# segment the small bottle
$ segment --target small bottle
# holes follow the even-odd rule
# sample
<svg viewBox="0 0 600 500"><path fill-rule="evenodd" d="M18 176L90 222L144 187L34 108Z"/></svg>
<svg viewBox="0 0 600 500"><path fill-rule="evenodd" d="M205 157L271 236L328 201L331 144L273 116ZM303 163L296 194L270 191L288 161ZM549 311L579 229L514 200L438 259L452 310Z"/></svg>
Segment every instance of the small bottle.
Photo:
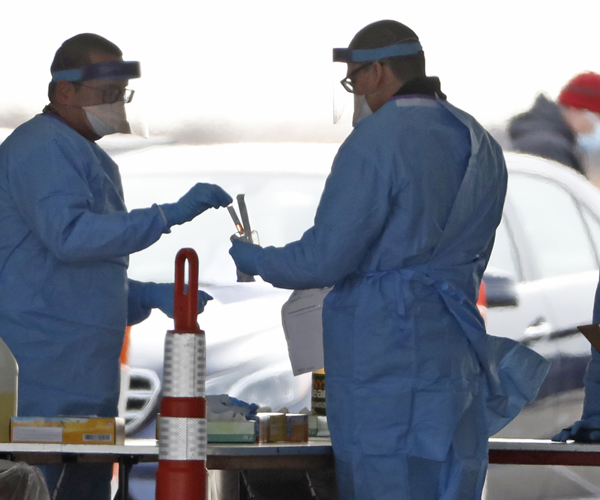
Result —
<svg viewBox="0 0 600 500"><path fill-rule="evenodd" d="M313 413L322 416L326 416L326 407L325 374L325 370L323 369L312 372L312 393L311 404Z"/></svg>
<svg viewBox="0 0 600 500"><path fill-rule="evenodd" d="M10 442L10 418L17 415L18 397L18 366L17 362L9 348L0 337L0 442L5 443Z"/></svg>

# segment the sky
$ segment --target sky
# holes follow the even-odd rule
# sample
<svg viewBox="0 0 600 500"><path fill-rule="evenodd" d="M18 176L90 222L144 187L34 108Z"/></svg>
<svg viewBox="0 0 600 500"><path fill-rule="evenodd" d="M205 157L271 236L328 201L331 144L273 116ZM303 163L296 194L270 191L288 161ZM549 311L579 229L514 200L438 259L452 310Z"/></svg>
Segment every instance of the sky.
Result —
<svg viewBox="0 0 600 500"><path fill-rule="evenodd" d="M482 0L404 1L304 0L298 3L278 0L228 1L171 0L159 3L139 0L82 2L78 0L28 1L4 3L1 35L3 80L0 95L0 126L12 126L41 110L47 101L46 95L50 64L56 50L64 40L80 32L95 32L120 45L126 60L141 60L143 78L129 82L136 91L134 103L141 109L153 134L174 133L193 142L296 140L341 140L350 131L351 99L341 124L332 125L333 72L331 48L347 46L355 33L370 22L391 18L409 26L418 34L425 51L428 74L438 76L449 101L473 115L486 126L502 127L509 117L528 108L540 91L555 99L563 85L576 74L587 70L600 72L598 15L600 3L593 0L573 0L563 3L532 0L493 2Z"/></svg>

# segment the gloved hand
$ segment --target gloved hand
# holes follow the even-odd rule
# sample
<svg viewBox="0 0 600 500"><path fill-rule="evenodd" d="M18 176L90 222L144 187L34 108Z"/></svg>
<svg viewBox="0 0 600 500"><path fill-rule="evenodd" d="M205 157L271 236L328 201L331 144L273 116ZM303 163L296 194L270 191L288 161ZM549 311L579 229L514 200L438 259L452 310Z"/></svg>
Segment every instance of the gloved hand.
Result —
<svg viewBox="0 0 600 500"><path fill-rule="evenodd" d="M595 417L577 421L571 426L564 429L553 437L551 441L556 441L565 442L571 439L580 442L590 443L595 442L600 442L600 417Z"/></svg>
<svg viewBox="0 0 600 500"><path fill-rule="evenodd" d="M174 318L174 284L164 283L145 283L141 298L141 303L144 308L158 308L170 318ZM201 290L198 290L198 314L203 312L205 304L214 298ZM185 289L187 292L187 284Z"/></svg>
<svg viewBox="0 0 600 500"><path fill-rule="evenodd" d="M206 399L207 409L214 414L218 414L228 412L233 409L235 413L239 413L245 416L250 416L255 415L259 407L254 403L250 404L226 394L222 394L220 395L206 395Z"/></svg>
<svg viewBox="0 0 600 500"><path fill-rule="evenodd" d="M232 246L229 251L238 269L243 272L249 275L254 275L258 274L257 263L259 256L264 249L258 245L244 242L239 239L232 239Z"/></svg>
<svg viewBox="0 0 600 500"><path fill-rule="evenodd" d="M182 224L191 220L209 208L215 208L224 207L232 203L233 199L220 187L216 185L203 183L198 183L177 202L170 204L163 204L161 207L166 218L169 226Z"/></svg>

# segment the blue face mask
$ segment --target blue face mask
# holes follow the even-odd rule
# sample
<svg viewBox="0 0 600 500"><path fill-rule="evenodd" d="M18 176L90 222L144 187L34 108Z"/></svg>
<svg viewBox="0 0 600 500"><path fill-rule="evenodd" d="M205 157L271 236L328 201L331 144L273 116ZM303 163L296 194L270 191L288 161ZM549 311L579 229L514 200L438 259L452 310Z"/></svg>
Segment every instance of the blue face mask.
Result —
<svg viewBox="0 0 600 500"><path fill-rule="evenodd" d="M586 152L590 152L600 150L600 118L595 114L587 110L587 114L593 123L593 128L590 132L586 133L581 133L577 135L577 141L580 148Z"/></svg>

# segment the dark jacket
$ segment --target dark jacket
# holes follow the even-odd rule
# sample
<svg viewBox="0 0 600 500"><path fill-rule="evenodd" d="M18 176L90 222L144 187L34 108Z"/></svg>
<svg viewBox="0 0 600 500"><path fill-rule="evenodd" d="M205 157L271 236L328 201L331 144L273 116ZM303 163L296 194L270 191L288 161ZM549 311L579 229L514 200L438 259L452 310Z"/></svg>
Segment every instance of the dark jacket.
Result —
<svg viewBox="0 0 600 500"><path fill-rule="evenodd" d="M581 153L578 147L575 134L568 125L563 117L557 104L540 93L531 109L514 117L510 120L508 128L512 149L516 151L535 155L554 160L570 167L585 175Z"/></svg>

